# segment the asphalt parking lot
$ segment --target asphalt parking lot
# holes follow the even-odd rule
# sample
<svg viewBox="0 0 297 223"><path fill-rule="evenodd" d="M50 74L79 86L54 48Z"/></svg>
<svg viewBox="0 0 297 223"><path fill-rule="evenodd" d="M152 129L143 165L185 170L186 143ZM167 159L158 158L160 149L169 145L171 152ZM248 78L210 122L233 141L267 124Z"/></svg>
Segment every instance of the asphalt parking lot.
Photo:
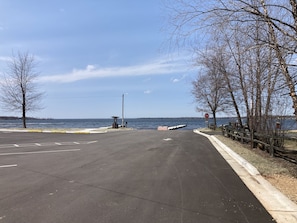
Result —
<svg viewBox="0 0 297 223"><path fill-rule="evenodd" d="M29 222L33 223L48 222L130 222L171 222L209 222L213 223L252 222L274 222L272 218L207 139L190 131L145 131L136 131L112 132L104 134L60 134L38 133L20 133L4 132L0 133L0 222Z"/></svg>

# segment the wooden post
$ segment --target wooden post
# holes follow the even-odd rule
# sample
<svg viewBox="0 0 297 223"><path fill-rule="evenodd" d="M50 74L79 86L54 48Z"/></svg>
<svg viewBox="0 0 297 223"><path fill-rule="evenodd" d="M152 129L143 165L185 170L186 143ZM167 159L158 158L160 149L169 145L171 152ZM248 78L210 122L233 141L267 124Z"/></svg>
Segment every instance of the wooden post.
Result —
<svg viewBox="0 0 297 223"><path fill-rule="evenodd" d="M254 147L254 132L252 128L250 133L251 139L251 149L255 148Z"/></svg>
<svg viewBox="0 0 297 223"><path fill-rule="evenodd" d="M269 153L271 157L274 157L274 139L272 138L270 138L270 142Z"/></svg>

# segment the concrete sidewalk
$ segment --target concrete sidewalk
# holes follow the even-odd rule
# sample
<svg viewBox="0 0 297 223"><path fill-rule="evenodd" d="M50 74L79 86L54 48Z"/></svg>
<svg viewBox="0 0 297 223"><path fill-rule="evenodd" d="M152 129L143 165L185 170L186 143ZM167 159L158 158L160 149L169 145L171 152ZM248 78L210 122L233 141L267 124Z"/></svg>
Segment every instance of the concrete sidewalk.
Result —
<svg viewBox="0 0 297 223"><path fill-rule="evenodd" d="M194 130L195 133L202 135L208 138L218 151L225 159L246 185L262 204L265 208L278 223L297 223L297 205L293 202L267 181L262 177L256 168L224 144L214 136L211 136L203 133L198 130Z"/></svg>

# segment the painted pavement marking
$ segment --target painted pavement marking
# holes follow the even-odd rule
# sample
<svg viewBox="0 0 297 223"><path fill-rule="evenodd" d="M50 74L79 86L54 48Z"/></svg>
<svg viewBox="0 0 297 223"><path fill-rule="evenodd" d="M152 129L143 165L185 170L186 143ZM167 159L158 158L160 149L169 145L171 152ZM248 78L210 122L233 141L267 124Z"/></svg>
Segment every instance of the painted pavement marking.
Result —
<svg viewBox="0 0 297 223"><path fill-rule="evenodd" d="M97 142L99 141L82 141L80 142L77 141L73 142L53 142L37 143L33 143L15 144L0 144L0 149L17 148L22 148L36 146L36 147L53 146L63 146L80 145L87 145L92 144Z"/></svg>
<svg viewBox="0 0 297 223"><path fill-rule="evenodd" d="M15 164L10 164L12 165L0 165L0 168L4 168L17 167L19 165Z"/></svg>
<svg viewBox="0 0 297 223"><path fill-rule="evenodd" d="M69 149L67 150L56 150L40 151L25 152L21 152L7 153L0 153L0 156L4 156L17 155L23 155L38 154L54 153L69 152L73 152L82 150L80 149Z"/></svg>

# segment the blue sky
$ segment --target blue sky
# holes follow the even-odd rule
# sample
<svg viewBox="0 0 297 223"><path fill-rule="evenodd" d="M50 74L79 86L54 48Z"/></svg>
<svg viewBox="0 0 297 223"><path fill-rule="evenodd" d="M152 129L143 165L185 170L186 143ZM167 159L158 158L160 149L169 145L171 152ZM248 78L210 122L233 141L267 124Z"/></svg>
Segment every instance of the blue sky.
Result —
<svg viewBox="0 0 297 223"><path fill-rule="evenodd" d="M164 10L160 0L141 1L137 0L110 0L106 1L92 0L78 1L62 0L43 1L31 0L0 0L0 73L5 70L7 59L15 52L28 52L34 55L39 64L37 68L40 73L38 84L40 90L46 92L42 102L45 109L29 114L31 116L45 118L109 118L113 115L121 116L122 110L122 94L125 94L125 118L152 117L190 117L203 116L196 112L191 93L191 82L197 74L189 62L190 54L185 52L174 52L165 48L168 33L160 31L166 27ZM17 112L15 114L7 113L1 110L0 115L22 115Z"/></svg>

